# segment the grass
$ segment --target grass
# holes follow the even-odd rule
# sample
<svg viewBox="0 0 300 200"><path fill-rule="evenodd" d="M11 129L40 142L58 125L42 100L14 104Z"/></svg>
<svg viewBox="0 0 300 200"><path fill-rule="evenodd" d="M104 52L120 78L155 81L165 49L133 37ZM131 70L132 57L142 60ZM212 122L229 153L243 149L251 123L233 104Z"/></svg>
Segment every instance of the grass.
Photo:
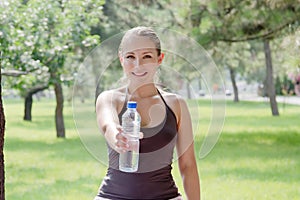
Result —
<svg viewBox="0 0 300 200"><path fill-rule="evenodd" d="M195 142L195 148L197 155L198 167L201 179L202 198L206 200L226 199L231 200L249 199L280 200L288 200L298 199L300 195L300 106L279 105L281 116L272 118L268 103L241 102L237 104L227 101L225 122L222 133L217 143L213 149L206 157L199 159L199 154L205 133L208 129L211 115L211 107L208 101L190 101L191 113L195 117L193 121L196 133ZM105 173L106 167L84 148L87 141L81 140L74 125L72 105L66 103L64 108L67 139L57 139L56 136L53 116L55 103L49 100L35 101L33 107L33 122L23 122L23 102L19 100L4 100L4 106L6 117L5 149L6 191L6 199L18 200L37 199L50 200L93 199L97 192L100 183ZM88 116L88 111L83 104L83 111L79 110L81 120L91 126L90 118L93 114ZM174 164L174 177L182 194L183 189L177 165ZM82 124L77 124L78 130L82 128ZM105 154L104 146L103 148L100 157Z"/></svg>

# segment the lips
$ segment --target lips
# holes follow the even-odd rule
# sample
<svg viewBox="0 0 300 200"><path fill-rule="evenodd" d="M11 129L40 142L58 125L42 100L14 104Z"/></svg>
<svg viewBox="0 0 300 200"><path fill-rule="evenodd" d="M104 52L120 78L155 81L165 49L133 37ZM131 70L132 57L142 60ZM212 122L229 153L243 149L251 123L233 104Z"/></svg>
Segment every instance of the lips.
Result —
<svg viewBox="0 0 300 200"><path fill-rule="evenodd" d="M138 77L142 77L146 75L148 73L146 72L132 72L133 75Z"/></svg>

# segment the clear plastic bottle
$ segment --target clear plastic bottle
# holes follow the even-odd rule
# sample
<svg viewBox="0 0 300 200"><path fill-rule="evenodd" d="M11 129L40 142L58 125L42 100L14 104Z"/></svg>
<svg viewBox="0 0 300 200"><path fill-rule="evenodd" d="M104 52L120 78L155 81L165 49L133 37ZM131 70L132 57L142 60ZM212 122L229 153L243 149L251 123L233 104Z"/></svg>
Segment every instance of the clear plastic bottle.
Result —
<svg viewBox="0 0 300 200"><path fill-rule="evenodd" d="M137 107L137 103L133 101L128 101L127 105L127 109L126 111L122 116L122 123L123 133L128 140L128 142L130 150L123 153L120 153L119 158L119 168L121 171L128 172L134 172L138 170L139 156L139 138L140 126L141 118L139 114L136 109Z"/></svg>

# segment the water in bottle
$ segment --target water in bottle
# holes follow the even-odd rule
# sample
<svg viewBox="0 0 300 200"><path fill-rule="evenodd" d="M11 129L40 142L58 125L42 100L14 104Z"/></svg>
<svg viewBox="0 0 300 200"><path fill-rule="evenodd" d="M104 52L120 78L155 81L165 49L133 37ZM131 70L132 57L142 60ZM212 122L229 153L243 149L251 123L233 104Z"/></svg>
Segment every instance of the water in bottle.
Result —
<svg viewBox="0 0 300 200"><path fill-rule="evenodd" d="M141 119L139 114L136 109L137 107L137 103L133 101L129 101L127 104L127 108L126 112L122 115L122 123L123 133L127 139L128 141L129 147L129 151L124 152L119 154L119 168L121 171L128 172L134 172L138 170L139 154L139 139L140 125Z"/></svg>

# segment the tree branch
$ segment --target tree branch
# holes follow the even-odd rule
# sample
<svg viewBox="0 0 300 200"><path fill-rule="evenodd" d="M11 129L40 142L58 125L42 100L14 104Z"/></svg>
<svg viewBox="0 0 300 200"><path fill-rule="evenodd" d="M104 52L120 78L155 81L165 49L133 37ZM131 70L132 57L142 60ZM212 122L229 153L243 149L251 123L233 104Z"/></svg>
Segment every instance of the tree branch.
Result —
<svg viewBox="0 0 300 200"><path fill-rule="evenodd" d="M4 76L6 76L19 77L19 76L28 74L28 72L16 70L2 70L1 74Z"/></svg>
<svg viewBox="0 0 300 200"><path fill-rule="evenodd" d="M36 85L38 86L34 86L33 88L30 88L27 92L26 96L36 94L36 93L44 90L49 88L49 85Z"/></svg>
<svg viewBox="0 0 300 200"><path fill-rule="evenodd" d="M242 42L252 40L260 39L265 38L269 38L273 35L284 29L284 28L297 21L298 20L298 16L295 17L295 18L291 20L286 23L279 26L273 29L263 33L262 34L252 35L246 36L248 37L234 39L226 38L218 38L219 41L228 42Z"/></svg>
<svg viewBox="0 0 300 200"><path fill-rule="evenodd" d="M171 21L173 25L176 25L180 27L181 28L185 29L186 27L179 22L176 18L174 13L171 9L167 8L158 1L155 1L159 7L163 9L163 10L167 10L170 14L173 20Z"/></svg>
<svg viewBox="0 0 300 200"><path fill-rule="evenodd" d="M114 5L118 7L122 10L123 10L129 14L132 14L142 21L147 22L149 23L150 22L143 17L145 16L143 16L137 12L135 12L131 11L128 7L122 5L116 1L115 1L111 3L115 4ZM137 19L132 18L131 19L135 21L135 24L138 24L136 20ZM127 21L126 20L122 20L125 21L126 24L128 25ZM132 26L132 23L131 25L128 26L133 27Z"/></svg>

